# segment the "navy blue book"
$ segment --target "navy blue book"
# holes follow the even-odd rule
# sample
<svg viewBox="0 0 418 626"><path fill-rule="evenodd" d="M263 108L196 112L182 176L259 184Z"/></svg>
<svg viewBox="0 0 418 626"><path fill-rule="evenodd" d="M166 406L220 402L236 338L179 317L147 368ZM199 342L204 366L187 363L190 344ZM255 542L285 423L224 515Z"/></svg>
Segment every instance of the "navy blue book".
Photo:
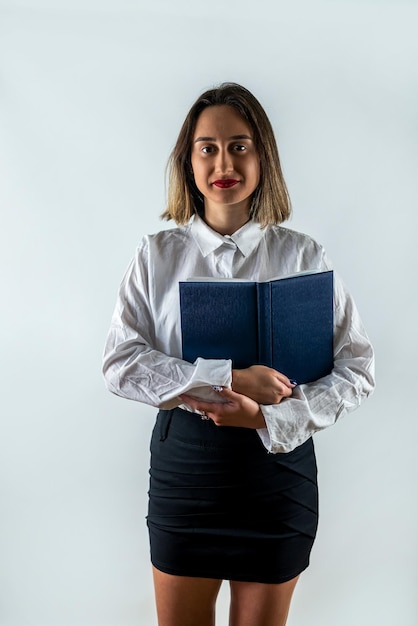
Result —
<svg viewBox="0 0 418 626"><path fill-rule="evenodd" d="M304 272L287 277L263 282L257 282L229 279L194 279L179 283L180 297L183 358L192 363L199 357L210 359L232 359L233 368L239 369L258 364L269 366L283 373L300 384L315 381L331 372L333 365L333 271L319 272Z"/></svg>

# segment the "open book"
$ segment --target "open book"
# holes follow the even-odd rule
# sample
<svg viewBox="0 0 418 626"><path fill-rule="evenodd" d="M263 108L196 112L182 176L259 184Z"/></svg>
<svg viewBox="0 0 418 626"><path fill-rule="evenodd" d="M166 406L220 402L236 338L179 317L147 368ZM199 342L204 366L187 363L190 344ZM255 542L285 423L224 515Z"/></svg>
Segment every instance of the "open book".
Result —
<svg viewBox="0 0 418 626"><path fill-rule="evenodd" d="M267 365L283 373L300 384L314 381L330 373L333 366L333 271L320 272L305 272L263 282L229 279L195 278L179 283L180 297L183 358L193 363L198 357L210 359L231 359L234 368L241 369L256 364Z"/></svg>

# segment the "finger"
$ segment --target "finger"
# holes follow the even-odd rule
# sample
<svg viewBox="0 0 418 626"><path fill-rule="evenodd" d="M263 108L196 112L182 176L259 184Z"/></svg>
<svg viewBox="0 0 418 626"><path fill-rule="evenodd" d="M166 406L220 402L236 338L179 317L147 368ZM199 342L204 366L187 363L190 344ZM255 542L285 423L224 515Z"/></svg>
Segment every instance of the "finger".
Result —
<svg viewBox="0 0 418 626"><path fill-rule="evenodd" d="M279 372L277 372L277 378L287 386L287 387L292 389L297 385L297 381L293 379L289 379L288 377L283 374Z"/></svg>
<svg viewBox="0 0 418 626"><path fill-rule="evenodd" d="M196 400L190 396L186 394L180 394L179 397L183 400L187 401L189 403L193 402Z"/></svg>
<svg viewBox="0 0 418 626"><path fill-rule="evenodd" d="M227 400L237 400L240 396L241 395L226 387L222 387L214 386L211 388L222 397L226 399Z"/></svg>
<svg viewBox="0 0 418 626"><path fill-rule="evenodd" d="M213 411L219 407L221 403L217 403L207 402L200 400L194 398L185 394L181 394L179 397L183 400L194 409L202 413L206 414Z"/></svg>
<svg viewBox="0 0 418 626"><path fill-rule="evenodd" d="M185 402L193 408L198 409L198 405L202 402L198 400L187 394L180 394L179 397Z"/></svg>

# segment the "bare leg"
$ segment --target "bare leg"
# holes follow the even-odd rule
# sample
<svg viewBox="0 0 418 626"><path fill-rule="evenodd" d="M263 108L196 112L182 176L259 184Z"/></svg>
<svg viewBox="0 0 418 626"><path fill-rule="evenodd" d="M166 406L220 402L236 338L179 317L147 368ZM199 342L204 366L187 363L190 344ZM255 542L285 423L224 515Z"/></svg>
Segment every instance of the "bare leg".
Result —
<svg viewBox="0 0 418 626"><path fill-rule="evenodd" d="M215 604L222 581L215 579L175 576L161 572L154 567L153 572L155 593L158 621L158 626L215 626Z"/></svg>
<svg viewBox="0 0 418 626"><path fill-rule="evenodd" d="M297 577L287 582L279 584L268 584L230 581L231 593L230 626L285 626L288 615L292 597L298 578Z"/></svg>

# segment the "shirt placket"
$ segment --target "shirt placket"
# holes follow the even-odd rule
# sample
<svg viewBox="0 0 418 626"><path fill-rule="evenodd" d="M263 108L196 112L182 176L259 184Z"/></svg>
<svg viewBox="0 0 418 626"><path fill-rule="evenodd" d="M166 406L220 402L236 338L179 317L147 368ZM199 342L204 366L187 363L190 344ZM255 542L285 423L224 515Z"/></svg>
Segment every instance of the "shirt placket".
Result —
<svg viewBox="0 0 418 626"><path fill-rule="evenodd" d="M237 250L237 246L232 240L228 240L223 243L221 247L217 250L215 264L216 271L219 277L228 278L233 278L234 257Z"/></svg>

